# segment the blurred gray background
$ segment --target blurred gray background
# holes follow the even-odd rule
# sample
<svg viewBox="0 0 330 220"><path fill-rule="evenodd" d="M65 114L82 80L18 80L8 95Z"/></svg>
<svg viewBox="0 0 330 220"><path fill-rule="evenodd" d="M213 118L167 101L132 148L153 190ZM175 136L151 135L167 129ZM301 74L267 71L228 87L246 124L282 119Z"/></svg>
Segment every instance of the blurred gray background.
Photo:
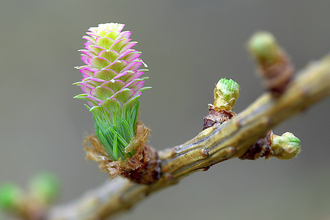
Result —
<svg viewBox="0 0 330 220"><path fill-rule="evenodd" d="M0 104L0 182L12 181L25 188L30 177L41 171L47 170L56 173L62 181L62 192L59 202L67 202L82 195L86 190L96 187L109 179L108 175L100 172L95 162L85 160L82 143L84 136L93 132L92 114L83 106L84 101L72 99L81 89L71 84L81 79L81 73L72 67L81 65L79 49L83 48L83 36L89 27L106 22L118 22L126 24L125 30L132 31L132 39L140 42L134 47L143 52L142 59L148 64L150 72L146 73L150 78L145 84L154 87L141 97L141 117L144 123L152 129L150 142L157 150L181 144L196 135L202 128L203 118L207 113L207 104L213 101L213 87L221 77L233 78L241 85L241 95L234 110L239 113L263 92L260 79L256 77L253 63L245 48L246 40L257 30L270 30L290 55L297 69L301 69L310 61L320 58L330 51L330 1L324 0L277 1L245 0L218 1L212 0L124 0L118 1L92 0L31 0L27 1L0 0ZM282 124L274 130L278 135L290 130L302 140L302 152L295 160L281 161L277 159L252 161L231 160L212 167L208 172L200 172L186 178L180 184L157 193L139 204L118 219L230 219L267 219L271 220L286 219L330 219L330 172L329 123L330 99L326 99L298 116Z"/></svg>

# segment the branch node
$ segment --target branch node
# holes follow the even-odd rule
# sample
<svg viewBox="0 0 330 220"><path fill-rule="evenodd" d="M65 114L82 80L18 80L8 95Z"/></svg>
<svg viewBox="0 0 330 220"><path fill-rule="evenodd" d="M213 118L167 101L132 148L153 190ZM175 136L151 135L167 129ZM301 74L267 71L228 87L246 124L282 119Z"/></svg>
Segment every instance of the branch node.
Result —
<svg viewBox="0 0 330 220"><path fill-rule="evenodd" d="M163 173L163 175L165 179L165 180L169 182L173 180L174 178L172 174L165 172L167 173Z"/></svg>
<svg viewBox="0 0 330 220"><path fill-rule="evenodd" d="M204 158L205 158L209 156L209 152L204 148L202 150L201 148L201 153Z"/></svg>

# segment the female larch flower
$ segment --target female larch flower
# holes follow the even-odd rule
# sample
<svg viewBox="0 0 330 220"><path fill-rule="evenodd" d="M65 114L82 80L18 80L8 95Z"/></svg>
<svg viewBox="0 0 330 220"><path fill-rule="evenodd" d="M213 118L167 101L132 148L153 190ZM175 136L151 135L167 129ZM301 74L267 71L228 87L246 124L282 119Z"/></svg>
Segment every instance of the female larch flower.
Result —
<svg viewBox="0 0 330 220"><path fill-rule="evenodd" d="M74 97L86 100L89 104L85 106L93 113L95 124L95 133L97 134L86 137L85 146L86 158L98 162L101 170L109 173L110 177L114 177L118 175L126 177L135 182L145 184L152 184L160 178L161 170L160 168L161 164L157 151L146 144L150 131L138 118L139 106L139 98L142 92L151 87L143 87L146 77L140 77L147 69L140 69L141 65L146 66L140 58L141 53L132 48L137 42L131 41L129 31L122 31L125 24L111 23L106 23L90 28L86 36L82 37L86 40L84 49L80 50L82 53L81 60L86 64L76 68L82 73L83 79L75 84L82 88L83 93Z"/></svg>
<svg viewBox="0 0 330 220"><path fill-rule="evenodd" d="M138 43L130 40L131 31L122 31L125 24L112 23L100 24L97 27L91 27L87 33L89 35L82 37L86 40L84 49L80 50L82 53L81 60L87 65L77 67L82 74L83 78L80 82L74 83L82 88L83 93L73 97L89 101L87 107L93 114L95 122L95 131L98 138L111 158L116 161L120 158L124 160L132 154L132 151L125 154L125 149L134 137L136 126L139 107L139 98L142 92L151 87L143 87L146 77L141 78L141 76L147 69L139 69L143 63L140 57L141 53L131 47Z"/></svg>

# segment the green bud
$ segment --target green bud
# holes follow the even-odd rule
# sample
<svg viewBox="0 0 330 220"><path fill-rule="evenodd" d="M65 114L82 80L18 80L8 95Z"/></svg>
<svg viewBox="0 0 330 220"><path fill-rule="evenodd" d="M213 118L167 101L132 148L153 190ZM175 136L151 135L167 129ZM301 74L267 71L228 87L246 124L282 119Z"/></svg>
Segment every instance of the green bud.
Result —
<svg viewBox="0 0 330 220"><path fill-rule="evenodd" d="M56 197L59 191L60 186L58 178L54 175L50 173L43 173L36 176L31 180L30 185L31 194L42 203L44 204L48 204L53 201Z"/></svg>
<svg viewBox="0 0 330 220"><path fill-rule="evenodd" d="M7 210L15 209L22 198L22 194L20 189L15 185L10 183L5 183L7 184L3 184L0 188L0 209Z"/></svg>
<svg viewBox="0 0 330 220"><path fill-rule="evenodd" d="M239 96L240 90L238 83L237 83L231 79L221 78L218 82L215 89L214 90L214 106L218 108L222 108L226 110L232 110L235 104L235 103Z"/></svg>
<svg viewBox="0 0 330 220"><path fill-rule="evenodd" d="M298 155L301 151L301 149L300 140L291 133L290 132L286 132L281 136L273 135L273 138L271 147L273 151L275 156L280 159L287 160L293 158Z"/></svg>
<svg viewBox="0 0 330 220"><path fill-rule="evenodd" d="M276 40L272 34L268 32L256 32L250 39L248 43L248 49L254 58L258 61L264 63L273 63L278 57L278 53L279 49Z"/></svg>

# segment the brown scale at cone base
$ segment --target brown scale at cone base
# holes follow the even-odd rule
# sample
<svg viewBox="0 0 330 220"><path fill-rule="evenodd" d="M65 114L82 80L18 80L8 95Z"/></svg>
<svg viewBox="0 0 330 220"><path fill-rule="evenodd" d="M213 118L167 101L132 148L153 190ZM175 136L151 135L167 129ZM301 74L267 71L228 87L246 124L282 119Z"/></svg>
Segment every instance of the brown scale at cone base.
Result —
<svg viewBox="0 0 330 220"><path fill-rule="evenodd" d="M113 161L109 156L104 148L100 142L95 135L87 136L84 143L86 154L86 158L93 160L99 163L99 168L104 172L108 172L111 178L113 178L119 175L127 178L134 182L141 184L152 184L160 178L161 174L161 161L156 150L146 144L150 131L142 122L138 121L137 126L135 138L130 142L134 144L130 146L130 150L134 150L134 154L124 160Z"/></svg>

